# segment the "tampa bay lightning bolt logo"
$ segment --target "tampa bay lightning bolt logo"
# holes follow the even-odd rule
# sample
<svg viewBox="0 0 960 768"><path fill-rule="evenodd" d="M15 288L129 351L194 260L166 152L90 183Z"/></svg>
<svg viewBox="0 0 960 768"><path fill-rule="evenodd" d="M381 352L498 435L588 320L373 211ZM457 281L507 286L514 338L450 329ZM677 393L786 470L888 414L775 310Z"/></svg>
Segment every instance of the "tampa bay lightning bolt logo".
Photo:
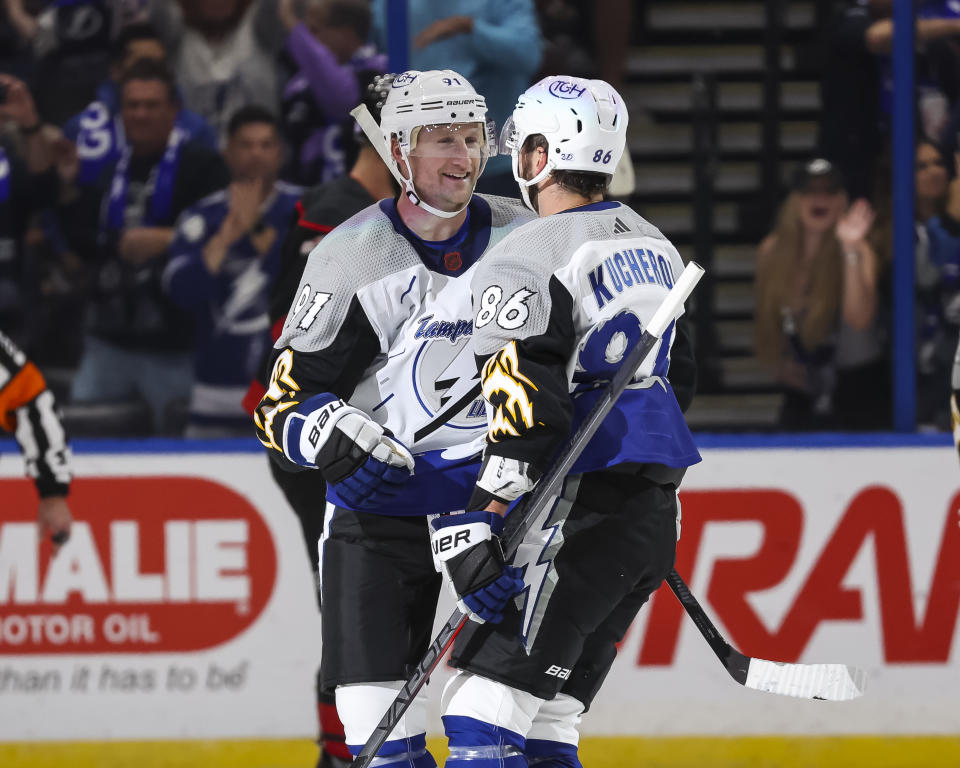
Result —
<svg viewBox="0 0 960 768"><path fill-rule="evenodd" d="M453 406L477 384L479 377L472 346L469 341L472 335L472 324L470 320L448 321L434 321L429 316L418 325L414 338L418 340L425 339L416 354L413 371L414 391L418 402L428 416L435 417ZM447 427L470 430L486 428L486 415L482 398L478 395L475 399L450 414L445 422Z"/></svg>
<svg viewBox="0 0 960 768"><path fill-rule="evenodd" d="M535 642L554 589L559 579L553 562L564 543L563 526L572 509L572 499L576 498L580 483L579 476L567 477L561 494L537 521L544 520L538 530L536 521L513 557L513 565L522 568L525 587L513 600L523 616L520 636L528 656Z"/></svg>
<svg viewBox="0 0 960 768"><path fill-rule="evenodd" d="M577 368L574 374L574 381L580 382L610 379L618 369L624 358L640 339L643 329L638 316L630 310L622 310L617 315L596 325L581 343L577 360Z"/></svg>

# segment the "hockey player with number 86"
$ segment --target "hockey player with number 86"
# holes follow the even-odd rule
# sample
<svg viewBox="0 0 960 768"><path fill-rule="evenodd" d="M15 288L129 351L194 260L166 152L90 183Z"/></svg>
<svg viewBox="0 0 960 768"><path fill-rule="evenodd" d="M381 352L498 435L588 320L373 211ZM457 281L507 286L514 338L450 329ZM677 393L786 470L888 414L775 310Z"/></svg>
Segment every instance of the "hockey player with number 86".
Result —
<svg viewBox="0 0 960 768"><path fill-rule="evenodd" d="M619 94L604 81L554 75L524 92L501 136L501 151L510 152L523 199L540 217L511 232L484 259L473 278L474 340L490 422L484 460L467 513L434 519L434 540L449 542L440 555L458 593L465 598L519 568L525 584L520 594L502 605L502 622L467 622L455 641L450 663L460 670L443 691L443 719L450 746L449 768L578 768L578 725L611 667L618 644L641 606L672 569L679 530L678 487L686 468L700 459L682 412L693 395L695 369L681 318L671 323L566 476L561 490L528 531L510 563L505 564L495 535L509 506L533 489L580 420L588 414L685 267L676 249L657 228L623 204L602 199L625 146L628 112Z"/></svg>

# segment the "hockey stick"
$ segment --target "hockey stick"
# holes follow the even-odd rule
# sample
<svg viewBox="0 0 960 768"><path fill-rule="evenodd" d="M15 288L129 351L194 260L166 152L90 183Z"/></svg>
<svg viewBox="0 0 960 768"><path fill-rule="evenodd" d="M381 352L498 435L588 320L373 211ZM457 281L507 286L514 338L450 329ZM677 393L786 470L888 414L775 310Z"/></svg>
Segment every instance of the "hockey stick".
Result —
<svg viewBox="0 0 960 768"><path fill-rule="evenodd" d="M518 525L509 527L502 540L505 558L509 560L538 516L558 492L566 476L617 400L633 379L637 370L657 344L668 326L673 320L703 274L703 270L698 264L690 262L654 314L638 341L631 350L604 391L554 463L527 498L524 504L509 515L508 520ZM457 608L446 622L411 676L402 688L353 762L353 768L368 768L377 753L451 645L467 619L467 615Z"/></svg>
<svg viewBox="0 0 960 768"><path fill-rule="evenodd" d="M866 674L858 668L842 664L804 664L776 662L745 656L725 641L676 570L672 569L665 579L677 598L733 679L743 686L764 692L807 699L838 701L845 701L857 698L864 693Z"/></svg>

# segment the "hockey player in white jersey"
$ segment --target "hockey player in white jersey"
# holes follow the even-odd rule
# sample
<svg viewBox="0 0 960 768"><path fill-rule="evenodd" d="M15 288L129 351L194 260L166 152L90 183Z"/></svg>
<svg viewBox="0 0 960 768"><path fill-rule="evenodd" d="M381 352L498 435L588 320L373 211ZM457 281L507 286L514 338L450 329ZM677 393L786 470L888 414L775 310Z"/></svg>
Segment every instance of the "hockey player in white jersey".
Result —
<svg viewBox="0 0 960 768"><path fill-rule="evenodd" d="M681 411L692 396L695 372L688 344L674 344L677 329L672 323L564 481L561 493L529 531L510 565L504 566L495 531L510 504L534 487L572 430L590 409L684 267L675 247L653 226L623 204L603 201L603 193L624 150L628 115L619 94L604 81L548 76L524 93L502 135L501 145L513 155L514 172L525 200L541 217L513 231L482 261L473 280L475 344L490 421L484 461L467 513L434 519L435 540L448 543L440 556L459 594L466 596L512 567L524 570L525 590L509 603L499 624L468 622L453 646L452 664L460 670L443 691L443 717L450 748L447 768L577 768L578 722L604 680L624 634L641 606L673 566L678 529L677 487L687 467L700 459Z"/></svg>
<svg viewBox="0 0 960 768"><path fill-rule="evenodd" d="M321 675L326 685L336 686L337 707L351 752L357 753L428 646L441 579L433 563L426 515L464 509L473 489L486 430L484 403L476 391L478 377L472 343L470 280L483 253L532 216L518 201L472 194L496 138L486 121L485 100L455 71L404 72L394 79L381 110L378 141L402 189L396 200L386 199L364 210L327 234L310 256L294 302L277 343L270 387L254 414L259 436L275 460L289 470L321 471L327 482L328 511L321 555L323 637ZM379 752L377 765L428 768L436 764L425 745L426 702L417 701ZM507 570L498 583L481 587L479 597L491 606L491 620L521 585L518 575ZM317 515L323 514L323 499L317 499Z"/></svg>

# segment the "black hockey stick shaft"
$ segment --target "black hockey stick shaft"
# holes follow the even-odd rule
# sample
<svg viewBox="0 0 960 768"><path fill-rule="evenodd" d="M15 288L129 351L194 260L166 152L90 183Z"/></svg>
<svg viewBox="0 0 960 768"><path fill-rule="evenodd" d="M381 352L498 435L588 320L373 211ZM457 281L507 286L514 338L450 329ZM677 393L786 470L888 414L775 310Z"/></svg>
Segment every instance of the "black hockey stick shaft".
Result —
<svg viewBox="0 0 960 768"><path fill-rule="evenodd" d="M565 478L619 397L635 377L636 372L675 317L703 274L703 268L691 261L654 314L643 333L609 383L602 396L593 407L556 460L521 506L514 510L507 519L518 524L507 528L503 541L505 558L509 560L535 520L559 490ZM353 768L367 768L398 722L454 641L467 616L457 607L445 624L412 675L405 684L353 762Z"/></svg>
<svg viewBox="0 0 960 768"><path fill-rule="evenodd" d="M732 647L722 636L676 570L672 569L665 579L676 597L731 676L742 685L746 683L750 659Z"/></svg>
<svg viewBox="0 0 960 768"><path fill-rule="evenodd" d="M415 432L414 440L419 441L428 435L437 430L469 404L481 395L482 391L482 387L479 380L473 387L450 406L445 408L435 418Z"/></svg>
<svg viewBox="0 0 960 768"><path fill-rule="evenodd" d="M743 654L724 639L674 568L666 577L667 582L682 605L735 682L747 688L763 692L811 700L847 701L862 697L866 684L866 675L861 669L842 663L810 664L771 661Z"/></svg>

